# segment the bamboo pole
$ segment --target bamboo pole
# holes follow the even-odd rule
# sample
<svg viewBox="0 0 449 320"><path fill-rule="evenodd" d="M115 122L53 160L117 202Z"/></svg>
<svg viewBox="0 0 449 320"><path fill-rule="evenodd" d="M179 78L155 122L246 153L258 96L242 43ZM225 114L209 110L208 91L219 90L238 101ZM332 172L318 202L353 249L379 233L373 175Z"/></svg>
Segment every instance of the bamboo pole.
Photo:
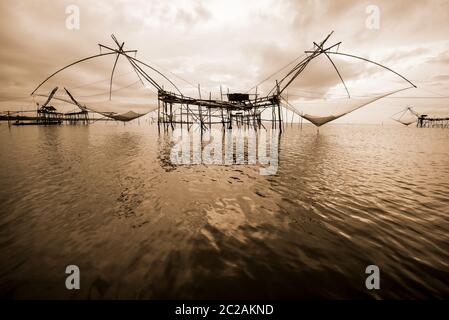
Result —
<svg viewBox="0 0 449 320"><path fill-rule="evenodd" d="M277 93L278 97L277 101L278 113L279 127L281 133L282 131L282 122L281 113L279 97L280 97L280 90L279 85L277 80L276 79Z"/></svg>

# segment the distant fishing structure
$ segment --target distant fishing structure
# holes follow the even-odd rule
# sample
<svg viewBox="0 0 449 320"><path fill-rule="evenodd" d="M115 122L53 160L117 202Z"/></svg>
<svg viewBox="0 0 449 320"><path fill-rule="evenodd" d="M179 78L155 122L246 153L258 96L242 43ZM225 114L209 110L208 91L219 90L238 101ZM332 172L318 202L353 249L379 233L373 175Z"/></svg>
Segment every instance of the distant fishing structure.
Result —
<svg viewBox="0 0 449 320"><path fill-rule="evenodd" d="M37 104L36 117L23 116L23 113L33 112L33 110L19 111L12 113L9 111L3 112L0 116L7 117L8 122L10 122L12 116L15 121L13 125L21 126L26 125L58 125L64 122L71 124L77 123L88 124L89 122L89 115L87 109L79 104L71 95L69 91L66 88L65 90L72 100L78 107L81 111L75 111L64 113L58 112L56 108L49 104L58 90L60 88L55 87L47 97L47 100L41 105Z"/></svg>
<svg viewBox="0 0 449 320"><path fill-rule="evenodd" d="M46 124L60 123L69 119L74 123L81 121L88 123L88 112L93 112L118 121L130 121L157 110L157 118L158 128L162 126L164 130L173 129L176 125L185 126L189 129L194 124L198 124L201 129L211 128L216 123L230 129L234 126L260 128L267 121L271 122L272 128L279 128L282 132L282 125L284 121L283 110L298 115L302 126L302 118L306 119L318 127L345 115L370 103L398 92L417 87L412 82L392 69L374 61L355 55L339 52L340 42L330 45L326 45L333 32L331 32L319 43L313 41L313 49L304 52L306 56L298 62L298 58L294 59L295 64L276 81L270 91L266 94L259 93L257 85L245 93L238 92L230 93L229 89L225 94L220 85L220 99L212 99L211 94L207 97L202 97L200 85L198 83L198 97L188 97L165 75L154 67L136 58L137 50L124 50L124 42L120 43L114 35L111 36L116 46L112 47L100 44L100 53L78 60L59 69L42 81L33 91L30 95L48 97L47 101L37 109L39 122ZM142 85L148 84L157 91L157 106L148 107L148 111L144 113L138 113L131 111L120 113L105 108L100 110L94 103L85 103L76 98L66 89L64 90L70 99L55 96L57 86L49 95L36 93L38 89L57 74L84 61L112 55L116 56L109 81L109 101L112 97L112 85L118 60L121 56L128 61ZM347 106L333 111L326 109L320 114L319 106L310 112L305 112L298 107L291 104L283 95L289 87L301 74L311 62L319 56L325 56L335 71L344 87L350 102ZM368 97L363 99L351 98L349 90L341 74L331 56L342 56L364 61L378 66L396 75L408 83L409 87ZM58 113L55 108L47 105L53 99L63 101L77 106L80 111L67 114ZM165 89L163 85L156 81L155 76L161 77L170 83L171 90ZM261 114L267 114L266 110L271 111L271 117L263 119Z"/></svg>
<svg viewBox="0 0 449 320"><path fill-rule="evenodd" d="M404 126L408 126L413 123L417 122L418 119L420 115L415 111L414 111L412 107L408 107L392 115L391 118L392 119L397 122L403 124Z"/></svg>
<svg viewBox="0 0 449 320"><path fill-rule="evenodd" d="M449 117L430 117L426 114L420 114L411 107L408 107L394 114L393 114L391 118L396 121L408 127L411 124L416 123L416 126L422 128L449 128Z"/></svg>
<svg viewBox="0 0 449 320"><path fill-rule="evenodd" d="M417 126L417 127L426 128L449 128L449 117L430 117L425 114L423 114L418 117Z"/></svg>

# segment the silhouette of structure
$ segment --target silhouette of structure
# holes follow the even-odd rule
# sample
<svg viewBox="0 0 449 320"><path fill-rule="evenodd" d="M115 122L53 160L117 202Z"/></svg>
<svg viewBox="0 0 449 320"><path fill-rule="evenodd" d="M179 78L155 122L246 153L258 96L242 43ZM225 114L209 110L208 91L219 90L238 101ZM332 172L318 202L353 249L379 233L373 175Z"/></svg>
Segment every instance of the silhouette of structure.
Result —
<svg viewBox="0 0 449 320"><path fill-rule="evenodd" d="M429 128L449 128L449 117L430 117L426 114L420 114L415 111L412 107L408 107L392 116L392 119L406 126L416 122L416 126L422 128L426 127ZM409 116L407 119L407 115Z"/></svg>
<svg viewBox="0 0 449 320"><path fill-rule="evenodd" d="M408 126L413 123L417 122L418 119L420 115L416 112L414 111L412 107L408 107L396 113L391 116L391 120L392 119L406 126Z"/></svg>
<svg viewBox="0 0 449 320"><path fill-rule="evenodd" d="M425 128L423 127L432 128L449 128L449 117L429 117L429 116L425 114L418 116L417 127Z"/></svg>
<svg viewBox="0 0 449 320"><path fill-rule="evenodd" d="M124 42L120 43L113 34L112 38L116 45L115 48L99 44L100 53L74 62L56 71L39 84L32 93L32 95L47 81L60 72L76 64L92 59L112 55L116 57L111 73L109 87L109 99L111 99L114 74L119 57L124 57L130 64L142 84L147 83L156 89L158 98L157 113L158 126L162 126L166 129L171 128L178 124L185 125L189 128L194 123L199 124L202 129L209 128L214 124L220 124L229 128L236 126L251 126L255 128L263 126L262 121L270 121L273 128L278 128L282 131L283 112L282 108L289 110L301 117L305 115L289 104L282 94L305 69L312 60L323 55L329 60L345 88L350 99L350 94L342 76L331 58L332 54L365 61L381 67L397 75L414 87L417 87L403 76L389 68L371 60L350 54L339 52L340 42L327 46L327 41L333 33L332 31L324 40L318 43L314 42L313 50L305 51L305 57L296 64L278 80L268 94L262 95L257 93L257 85L254 93L223 93L220 87L220 99L202 98L199 84L198 86L199 98L189 97L183 94L177 86L167 77L157 69L131 55L136 54L138 50L124 50ZM335 114L317 119L309 115L307 119L318 126L338 118L368 103L364 102L354 106L340 114ZM169 82L173 89L167 90L155 80L153 73L162 77ZM262 120L262 113L266 110L271 110L271 118ZM79 105L71 95L72 103ZM379 99L395 92L381 95ZM108 112L99 112L107 116ZM102 48L108 52L101 53ZM379 98L374 98L369 103ZM85 106L86 111L90 106Z"/></svg>
<svg viewBox="0 0 449 320"><path fill-rule="evenodd" d="M69 124L75 124L80 123L85 124L89 124L89 114L86 108L78 103L73 97L67 89L65 89L66 92L71 99L71 103L76 104L81 111L76 111L64 113L57 111L56 107L49 105L59 87L55 87L47 97L47 99L40 107L38 102L37 104L36 117L29 117L23 116L23 113L34 112L32 111L18 111L16 112L6 111L9 122L11 119L11 115L14 115L13 119L17 121L13 125L51 125L62 124L64 121Z"/></svg>

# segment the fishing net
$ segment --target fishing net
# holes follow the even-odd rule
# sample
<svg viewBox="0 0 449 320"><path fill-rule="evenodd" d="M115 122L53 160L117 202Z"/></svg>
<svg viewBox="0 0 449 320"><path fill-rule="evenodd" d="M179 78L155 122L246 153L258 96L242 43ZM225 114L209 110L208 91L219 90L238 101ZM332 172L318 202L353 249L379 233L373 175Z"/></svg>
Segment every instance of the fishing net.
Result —
<svg viewBox="0 0 449 320"><path fill-rule="evenodd" d="M51 105L56 106L59 111L77 111L84 110L96 113L115 120L124 121L131 121L147 114L157 109L157 104L151 103L148 102L147 98L140 96L129 97L125 95L115 96L109 100L107 92L100 95L96 94L94 96L84 97L73 94L77 98L72 97L66 92L63 90L53 97L50 103ZM39 98L47 98L49 94L35 94L36 100L43 102ZM154 102L154 99L149 100Z"/></svg>
<svg viewBox="0 0 449 320"><path fill-rule="evenodd" d="M98 113L106 117L121 121L130 121L145 115L152 111L156 110L158 106L149 106L148 103L135 103L129 104L129 102L121 101L103 101L101 102L89 102L85 103L87 110ZM130 109L130 111L124 112L123 111L125 105L127 109ZM133 110L146 110L139 113Z"/></svg>
<svg viewBox="0 0 449 320"><path fill-rule="evenodd" d="M121 57L114 67L113 75L111 79L111 68L114 64L115 55L88 60L70 66L57 72L41 84L33 95L35 102L42 106L54 88L58 85L59 89L48 104L57 108L58 112L73 112L83 110L94 112L113 119L123 121L129 121L157 110L157 90L144 80L135 72L126 58ZM156 73L155 79L164 84L160 75ZM69 90L70 94L66 93L65 88Z"/></svg>
<svg viewBox="0 0 449 320"><path fill-rule="evenodd" d="M418 115L413 109L409 107L393 115L391 118L397 122L398 122L406 126L407 126L416 122L417 120Z"/></svg>
<svg viewBox="0 0 449 320"><path fill-rule="evenodd" d="M318 127L337 119L371 103L388 96L407 89L409 88L404 88L385 93L377 94L369 97L357 98L342 98L330 100L324 100L326 99L311 101L304 101L294 105L288 103L288 109L306 119Z"/></svg>

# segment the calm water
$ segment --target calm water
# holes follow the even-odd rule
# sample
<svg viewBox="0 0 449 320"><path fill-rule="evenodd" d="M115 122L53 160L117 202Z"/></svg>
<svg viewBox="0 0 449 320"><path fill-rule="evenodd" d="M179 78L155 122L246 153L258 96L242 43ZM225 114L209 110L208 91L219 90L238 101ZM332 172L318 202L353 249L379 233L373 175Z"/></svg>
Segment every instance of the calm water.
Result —
<svg viewBox="0 0 449 320"><path fill-rule="evenodd" d="M449 130L391 126L326 125L318 135L313 127L288 127L279 140L279 170L275 176L261 176L257 165L202 165L176 166L170 163L170 136L157 135L157 127L148 125L96 124L89 126L25 127L9 129L5 122L0 127L0 296L12 298L370 298L406 298L449 297ZM65 267L70 264L78 265L81 271L81 291L65 290ZM365 267L371 264L379 265L381 275L381 289L374 292L365 289Z"/></svg>

